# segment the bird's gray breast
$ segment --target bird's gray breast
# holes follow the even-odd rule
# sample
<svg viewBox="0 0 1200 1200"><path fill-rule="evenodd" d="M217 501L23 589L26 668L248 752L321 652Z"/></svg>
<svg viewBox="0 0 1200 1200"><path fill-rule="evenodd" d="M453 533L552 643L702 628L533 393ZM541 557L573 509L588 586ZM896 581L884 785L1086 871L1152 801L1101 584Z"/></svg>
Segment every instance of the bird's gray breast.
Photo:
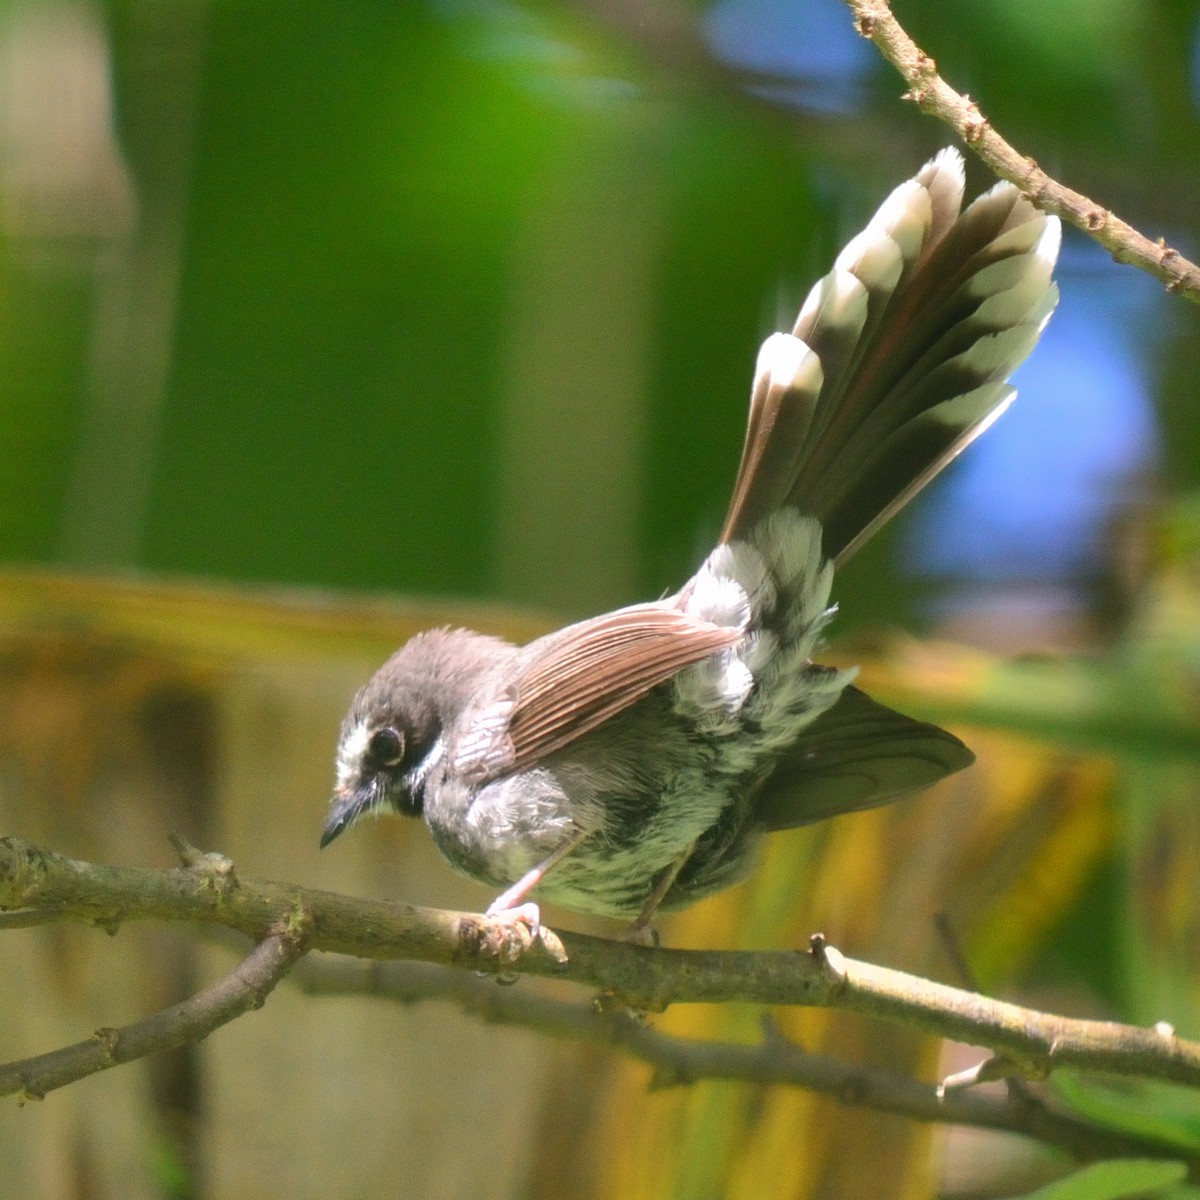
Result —
<svg viewBox="0 0 1200 1200"><path fill-rule="evenodd" d="M571 855L555 867L537 891L541 897L574 908L620 916L636 915L658 873L675 863L710 829L730 802L732 790L713 760L717 749L673 710L670 690L661 689L531 768L472 787L447 769L431 777L426 786L425 817L436 844L452 865L480 882L499 887L513 882L576 834L586 831L589 835Z"/></svg>

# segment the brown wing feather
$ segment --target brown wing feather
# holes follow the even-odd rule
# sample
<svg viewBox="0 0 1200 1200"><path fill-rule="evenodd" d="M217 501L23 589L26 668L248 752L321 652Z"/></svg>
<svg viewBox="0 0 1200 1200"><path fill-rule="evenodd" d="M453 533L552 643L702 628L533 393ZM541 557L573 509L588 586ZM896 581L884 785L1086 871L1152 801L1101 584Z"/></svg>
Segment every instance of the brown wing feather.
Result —
<svg viewBox="0 0 1200 1200"><path fill-rule="evenodd" d="M531 643L518 656L499 684L497 699L487 706L473 726L485 734L458 748L456 765L478 781L524 768L560 749L631 705L686 667L738 642L742 635L738 629L714 625L684 613L670 601L634 606L585 620Z"/></svg>
<svg viewBox="0 0 1200 1200"><path fill-rule="evenodd" d="M739 630L712 625L665 604L638 605L577 623L529 647L532 652L515 681L516 700L509 728L517 768L562 747L630 705L687 666L739 641Z"/></svg>

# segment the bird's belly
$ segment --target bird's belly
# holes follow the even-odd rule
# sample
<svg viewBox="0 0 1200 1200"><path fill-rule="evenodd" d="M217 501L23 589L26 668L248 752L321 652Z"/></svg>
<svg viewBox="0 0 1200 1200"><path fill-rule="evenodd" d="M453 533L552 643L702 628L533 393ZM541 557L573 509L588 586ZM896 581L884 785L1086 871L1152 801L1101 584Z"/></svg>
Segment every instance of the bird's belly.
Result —
<svg viewBox="0 0 1200 1200"><path fill-rule="evenodd" d="M636 918L661 873L678 865L716 826L736 798L727 781L702 769L682 767L668 756L667 769L642 776L633 792L615 790L593 764L565 754L545 766L494 781L476 790L454 790L455 784L445 784L427 801L425 815L436 845L452 866L479 882L501 889L511 885L582 831L588 836L550 871L534 893L535 897L578 911L623 918ZM691 899L715 889L703 887Z"/></svg>
<svg viewBox="0 0 1200 1200"><path fill-rule="evenodd" d="M437 847L454 867L481 883L499 887L509 886L578 832L578 807L571 804L546 771L537 770L497 780L479 789L468 788L453 780L439 787L426 801L425 818Z"/></svg>

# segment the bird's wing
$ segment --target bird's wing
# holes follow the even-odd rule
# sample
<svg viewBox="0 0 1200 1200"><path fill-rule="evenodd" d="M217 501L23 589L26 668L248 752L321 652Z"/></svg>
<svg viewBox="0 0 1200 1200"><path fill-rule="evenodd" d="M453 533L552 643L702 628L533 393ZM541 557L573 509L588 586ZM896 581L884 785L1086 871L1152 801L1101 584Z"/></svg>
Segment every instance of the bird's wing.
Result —
<svg viewBox="0 0 1200 1200"><path fill-rule="evenodd" d="M806 728L766 780L753 803L753 819L761 828L770 831L794 827L843 813L881 805L904 794L929 787L941 779L972 764L975 755L956 737L932 724L912 719L881 705L853 686L847 687L838 702Z"/></svg>
<svg viewBox="0 0 1200 1200"><path fill-rule="evenodd" d="M516 658L487 699L468 715L453 751L455 768L476 783L527 767L563 747L630 706L683 669L741 640L740 629L716 625L685 613L671 600L633 606L585 620L531 643Z"/></svg>

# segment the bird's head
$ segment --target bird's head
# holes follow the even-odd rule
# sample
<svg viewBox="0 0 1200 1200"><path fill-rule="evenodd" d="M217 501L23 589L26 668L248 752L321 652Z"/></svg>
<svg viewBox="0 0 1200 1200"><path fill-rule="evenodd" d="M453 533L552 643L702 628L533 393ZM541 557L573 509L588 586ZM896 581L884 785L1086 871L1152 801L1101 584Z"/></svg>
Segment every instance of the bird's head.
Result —
<svg viewBox="0 0 1200 1200"><path fill-rule="evenodd" d="M498 640L460 630L437 629L416 635L389 659L355 697L341 726L336 757L336 781L320 844L325 846L362 816L388 814L417 817L422 815L426 785L444 756L445 733L463 713L481 680L513 652L513 648Z"/></svg>

